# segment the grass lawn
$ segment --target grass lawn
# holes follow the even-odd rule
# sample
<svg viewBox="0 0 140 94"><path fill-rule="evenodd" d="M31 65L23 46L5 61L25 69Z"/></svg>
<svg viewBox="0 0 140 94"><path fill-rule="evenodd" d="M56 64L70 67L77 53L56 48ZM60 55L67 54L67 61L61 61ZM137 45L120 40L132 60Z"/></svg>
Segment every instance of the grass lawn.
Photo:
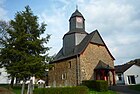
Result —
<svg viewBox="0 0 140 94"><path fill-rule="evenodd" d="M136 85L130 85L129 88L135 90L140 91L140 84Z"/></svg>
<svg viewBox="0 0 140 94"><path fill-rule="evenodd" d="M21 89L14 89L13 87L13 92L16 94L21 94Z"/></svg>
<svg viewBox="0 0 140 94"><path fill-rule="evenodd" d="M92 90L90 90L89 94L118 94L116 92L108 90L109 91L103 92L99 92Z"/></svg>

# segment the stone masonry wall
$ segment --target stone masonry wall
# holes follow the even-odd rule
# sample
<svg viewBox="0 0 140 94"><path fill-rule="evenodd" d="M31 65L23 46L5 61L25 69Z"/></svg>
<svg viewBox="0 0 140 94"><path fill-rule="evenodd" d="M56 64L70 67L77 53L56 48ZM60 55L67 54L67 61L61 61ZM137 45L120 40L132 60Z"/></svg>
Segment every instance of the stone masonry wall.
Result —
<svg viewBox="0 0 140 94"><path fill-rule="evenodd" d="M55 86L53 87L58 86L75 86L76 84L76 61L77 61L76 57L74 58L62 61L60 61L56 63L53 64L54 67L50 70L49 71L48 75L49 79L49 86Z"/></svg>
<svg viewBox="0 0 140 94"><path fill-rule="evenodd" d="M109 54L106 48L104 47L106 46L101 46L94 44L89 43L89 44L85 50L80 56L80 61L81 77L81 81L84 80L88 80L95 79L94 69L97 65L99 63L99 59L100 60L107 64L113 68L114 68L114 62L110 55ZM111 78L112 81L112 73L110 78Z"/></svg>

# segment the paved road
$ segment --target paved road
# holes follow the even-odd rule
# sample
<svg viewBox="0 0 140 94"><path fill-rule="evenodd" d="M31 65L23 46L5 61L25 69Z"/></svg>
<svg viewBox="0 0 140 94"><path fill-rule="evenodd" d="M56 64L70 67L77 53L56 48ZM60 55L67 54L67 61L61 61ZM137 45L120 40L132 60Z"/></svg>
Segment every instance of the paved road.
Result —
<svg viewBox="0 0 140 94"><path fill-rule="evenodd" d="M111 86L110 89L114 91L117 91L118 93L119 94L140 94L140 92L138 91L132 90L127 87L129 86L124 85L121 85L117 86Z"/></svg>

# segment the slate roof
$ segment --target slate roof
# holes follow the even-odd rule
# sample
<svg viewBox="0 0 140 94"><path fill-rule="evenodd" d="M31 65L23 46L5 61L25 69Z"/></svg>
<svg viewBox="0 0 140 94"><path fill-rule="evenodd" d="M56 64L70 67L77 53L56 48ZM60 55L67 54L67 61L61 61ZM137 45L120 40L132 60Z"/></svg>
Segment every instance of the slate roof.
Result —
<svg viewBox="0 0 140 94"><path fill-rule="evenodd" d="M78 17L76 16L80 17L83 17L84 18L82 14L78 11L78 9L76 9L76 11L71 15L70 19L74 17Z"/></svg>
<svg viewBox="0 0 140 94"><path fill-rule="evenodd" d="M72 30L66 33L64 36L67 35L74 33L78 33L85 34L89 34L87 32L82 29L78 28L76 30Z"/></svg>
<svg viewBox="0 0 140 94"><path fill-rule="evenodd" d="M122 73L126 71L128 69L133 65L135 65L140 66L140 59L136 59L134 60L122 65L115 66L115 69L116 73Z"/></svg>
<svg viewBox="0 0 140 94"><path fill-rule="evenodd" d="M54 59L54 61L53 62L49 62L51 63L49 64L54 63L57 61L62 60L73 57L79 55L85 50L89 43L93 43L101 45L104 45L112 58L114 59L114 58L109 51L107 47L101 37L98 31L96 30L92 32L91 33L86 35L84 39L83 39L79 45L75 46L75 47L71 53L67 55L64 55L63 52L63 46L61 49L58 53Z"/></svg>
<svg viewBox="0 0 140 94"><path fill-rule="evenodd" d="M96 67L95 66L95 70L104 69L105 70L112 69L114 69L102 61L100 60Z"/></svg>

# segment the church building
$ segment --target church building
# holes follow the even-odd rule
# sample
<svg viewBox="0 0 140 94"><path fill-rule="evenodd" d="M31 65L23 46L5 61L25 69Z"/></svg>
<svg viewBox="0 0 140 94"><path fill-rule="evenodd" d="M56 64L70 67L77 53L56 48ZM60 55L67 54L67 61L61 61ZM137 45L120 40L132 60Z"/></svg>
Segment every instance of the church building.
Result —
<svg viewBox="0 0 140 94"><path fill-rule="evenodd" d="M63 37L63 46L57 54L54 59L54 61L49 63L52 67L53 68L49 69L48 76L48 82L49 86L76 86L81 84L83 80L107 80L110 85L114 85L115 84L115 80L114 61L115 60L114 58L107 47L101 36L97 30L92 31L94 32L88 33L85 31L85 20L82 14L76 8L76 10L71 16L69 20L69 30Z"/></svg>

